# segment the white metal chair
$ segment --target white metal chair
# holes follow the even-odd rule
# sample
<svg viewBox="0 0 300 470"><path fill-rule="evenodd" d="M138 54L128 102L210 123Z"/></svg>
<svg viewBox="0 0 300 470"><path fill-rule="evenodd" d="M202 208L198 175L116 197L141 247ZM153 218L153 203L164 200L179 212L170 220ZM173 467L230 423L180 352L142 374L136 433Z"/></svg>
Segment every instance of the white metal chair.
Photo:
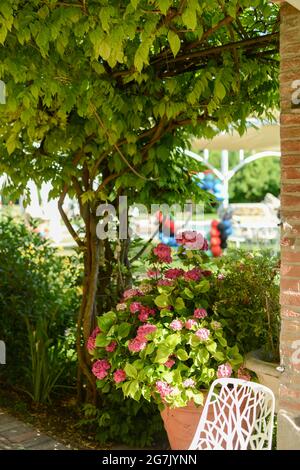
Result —
<svg viewBox="0 0 300 470"><path fill-rule="evenodd" d="M204 407L198 426L191 444L189 450L256 450L271 449L274 417L275 401L273 392L268 388L260 384L238 379L216 379L211 386Z"/></svg>

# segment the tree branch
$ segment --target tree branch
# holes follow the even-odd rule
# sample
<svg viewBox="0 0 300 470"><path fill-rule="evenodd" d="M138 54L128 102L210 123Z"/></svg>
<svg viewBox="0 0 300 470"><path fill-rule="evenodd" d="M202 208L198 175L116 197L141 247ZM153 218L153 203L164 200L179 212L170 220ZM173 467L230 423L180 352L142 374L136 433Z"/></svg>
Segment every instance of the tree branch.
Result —
<svg viewBox="0 0 300 470"><path fill-rule="evenodd" d="M63 208L63 204L69 188L69 184L65 184L62 192L59 199L58 204L58 208L61 216L69 232L74 240L75 240L79 247L83 247L84 243L79 236L73 227L65 212Z"/></svg>

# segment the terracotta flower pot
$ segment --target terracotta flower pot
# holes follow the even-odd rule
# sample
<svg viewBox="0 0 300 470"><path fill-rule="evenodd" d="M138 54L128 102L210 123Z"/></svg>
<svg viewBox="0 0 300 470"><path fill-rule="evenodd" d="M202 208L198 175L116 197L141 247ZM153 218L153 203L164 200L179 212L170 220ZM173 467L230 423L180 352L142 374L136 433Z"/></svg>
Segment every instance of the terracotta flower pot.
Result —
<svg viewBox="0 0 300 470"><path fill-rule="evenodd" d="M203 411L204 406L196 406L193 401L190 401L187 406L173 409L166 407L161 413L165 429L167 433L171 449L174 450L187 450L191 444L193 439L200 419ZM215 421L215 415L213 407L209 407L207 417L209 421ZM241 427L246 430L250 427L248 422L242 420ZM245 399L240 406L240 410L242 413L245 409L247 403ZM238 439L238 435L237 433L233 440L233 447L234 449ZM227 430L227 425L228 424L224 423L223 430L226 434ZM227 417L229 413L229 407L224 412ZM250 412L250 422L254 414ZM207 392L205 392L204 399L206 400L207 396ZM230 397L227 402L230 406Z"/></svg>
<svg viewBox="0 0 300 470"><path fill-rule="evenodd" d="M197 407L192 400L187 406L179 408L174 408L165 407L161 414L168 437L170 445L172 450L185 450L189 448L193 438L203 410L203 406Z"/></svg>

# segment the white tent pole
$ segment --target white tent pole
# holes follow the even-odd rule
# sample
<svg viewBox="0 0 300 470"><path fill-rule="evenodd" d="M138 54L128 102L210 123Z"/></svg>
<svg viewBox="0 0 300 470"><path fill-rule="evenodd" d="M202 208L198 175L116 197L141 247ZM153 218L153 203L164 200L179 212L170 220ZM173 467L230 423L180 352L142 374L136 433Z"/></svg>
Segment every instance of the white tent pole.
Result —
<svg viewBox="0 0 300 470"><path fill-rule="evenodd" d="M223 149L221 153L221 172L223 176L223 194L224 198L223 202L223 206L225 209L228 208L229 202L229 154L228 150Z"/></svg>

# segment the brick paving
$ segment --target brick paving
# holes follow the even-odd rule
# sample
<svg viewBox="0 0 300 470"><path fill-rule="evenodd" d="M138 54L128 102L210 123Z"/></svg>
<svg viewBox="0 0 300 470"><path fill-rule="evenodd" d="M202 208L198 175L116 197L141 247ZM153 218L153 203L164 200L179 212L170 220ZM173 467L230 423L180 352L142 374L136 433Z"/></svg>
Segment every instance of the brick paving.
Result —
<svg viewBox="0 0 300 470"><path fill-rule="evenodd" d="M0 450L70 450L70 448L60 443L48 436L35 429L31 426L22 422L9 414L0 408Z"/></svg>

